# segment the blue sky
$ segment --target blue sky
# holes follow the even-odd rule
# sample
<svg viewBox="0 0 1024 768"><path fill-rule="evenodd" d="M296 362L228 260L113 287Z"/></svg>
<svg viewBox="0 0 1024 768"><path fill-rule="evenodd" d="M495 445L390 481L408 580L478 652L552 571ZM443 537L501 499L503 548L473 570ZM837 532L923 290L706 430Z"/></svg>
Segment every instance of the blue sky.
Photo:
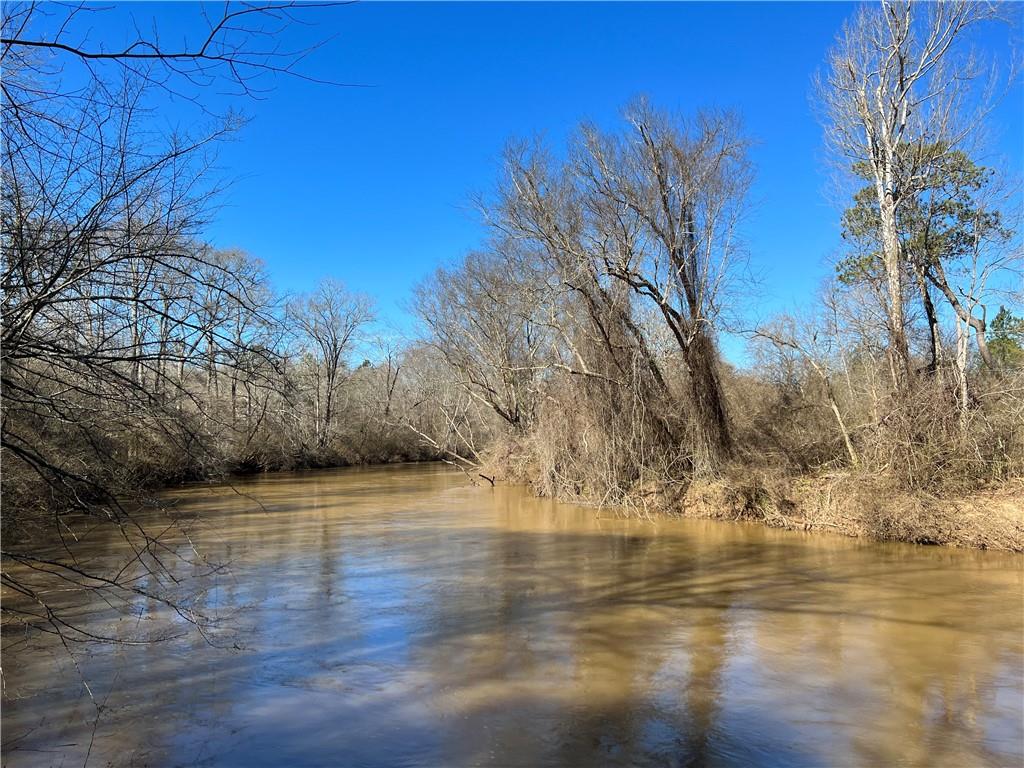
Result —
<svg viewBox="0 0 1024 768"><path fill-rule="evenodd" d="M414 284L440 264L454 260L479 243L484 233L468 202L471 193L491 188L501 148L511 138L542 134L557 148L582 118L611 126L626 101L645 93L660 107L687 112L705 106L737 108L755 141L754 209L744 228L753 267L761 282L751 313L764 316L811 301L839 244L838 214L832 202L820 128L811 106L811 79L853 5L844 3L512 4L366 3L307 13L318 25L289 31L286 45L337 36L304 62L300 70L311 77L368 84L370 88L336 88L282 77L265 100L237 102L251 121L221 152L220 167L234 182L208 235L214 245L240 247L264 260L277 287L287 291L309 290L321 277L332 276L376 297L383 322L407 330L412 322L402 309ZM1019 88L995 113L996 149L1020 170L1023 105ZM121 7L146 26L155 15L165 39L195 28L197 4L142 4ZM1005 29L989 32L981 43L1008 64ZM738 360L742 344L726 342L726 353Z"/></svg>

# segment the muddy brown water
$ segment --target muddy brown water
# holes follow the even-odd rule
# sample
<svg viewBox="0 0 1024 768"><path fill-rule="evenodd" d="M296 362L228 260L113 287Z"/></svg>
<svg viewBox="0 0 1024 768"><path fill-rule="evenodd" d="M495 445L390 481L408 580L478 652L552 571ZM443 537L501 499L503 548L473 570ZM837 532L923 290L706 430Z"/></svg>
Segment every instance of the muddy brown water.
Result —
<svg viewBox="0 0 1024 768"><path fill-rule="evenodd" d="M632 521L532 497L522 488L472 487L462 474L442 466L420 465L272 475L225 486L198 486L171 493L202 554L231 568L205 577L193 557L174 561L184 589L205 588L195 606L220 620L208 633L214 648L196 631L152 645L73 647L78 670L60 646L7 625L4 635L3 764L13 766L102 766L795 766L1018 766L1024 762L1024 559L1006 554L885 544L706 521ZM140 640L187 627L155 604L139 600L127 614L97 602L74 609L76 625ZM82 557L104 563L125 556L108 532L85 538ZM82 678L103 706L99 720Z"/></svg>

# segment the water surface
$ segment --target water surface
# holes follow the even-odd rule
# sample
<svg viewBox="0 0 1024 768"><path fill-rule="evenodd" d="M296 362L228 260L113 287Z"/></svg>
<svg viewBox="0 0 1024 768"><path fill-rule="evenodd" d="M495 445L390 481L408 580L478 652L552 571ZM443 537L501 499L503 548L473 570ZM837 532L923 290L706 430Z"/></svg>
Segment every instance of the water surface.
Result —
<svg viewBox="0 0 1024 768"><path fill-rule="evenodd" d="M423 465L272 475L227 486L196 486L173 493L181 519L195 518L192 541L208 560L231 566L206 578L198 608L221 619L205 640L197 631L159 644L73 649L75 664L58 642L4 628L3 763L13 766L87 765L180 766L831 766L1019 766L1024 760L1024 560L1015 555L876 543L704 521L628 522L594 511L533 498L521 488L472 487L462 474L444 467ZM125 610L95 601L75 611L76 622L134 640L188 627L158 605L142 600ZM99 529L79 546L84 558L112 563L125 555L109 532ZM193 556L173 561L184 590L204 568ZM99 719L82 679L103 706Z"/></svg>

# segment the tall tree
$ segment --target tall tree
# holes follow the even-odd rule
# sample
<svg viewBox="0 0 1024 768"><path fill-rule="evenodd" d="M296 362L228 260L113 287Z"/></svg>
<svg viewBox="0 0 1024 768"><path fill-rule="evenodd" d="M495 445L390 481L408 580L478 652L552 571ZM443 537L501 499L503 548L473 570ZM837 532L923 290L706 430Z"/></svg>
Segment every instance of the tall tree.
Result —
<svg viewBox="0 0 1024 768"><path fill-rule="evenodd" d="M587 211L599 240L606 244L599 252L604 270L643 298L653 302L685 360L692 417L694 466L698 473L714 472L735 450L720 376L716 332L729 288L741 270L745 254L738 227L744 214L753 171L747 155L749 144L735 115L705 111L689 121L674 119L641 101L626 110L627 131L617 136L586 127L574 155L574 167L586 196Z"/></svg>
<svg viewBox="0 0 1024 768"><path fill-rule="evenodd" d="M926 181L937 145L953 152L970 134L976 123L964 104L979 73L971 60L957 57L959 43L969 28L994 14L988 3L965 0L928 4L901 0L885 0L879 5L863 6L844 28L829 56L827 77L819 83L819 94L824 106L827 138L834 152L847 163L862 169L870 176L878 219L878 233L894 387L901 392L907 385L911 367L904 302L906 256L899 237L898 220L900 209L913 201Z"/></svg>

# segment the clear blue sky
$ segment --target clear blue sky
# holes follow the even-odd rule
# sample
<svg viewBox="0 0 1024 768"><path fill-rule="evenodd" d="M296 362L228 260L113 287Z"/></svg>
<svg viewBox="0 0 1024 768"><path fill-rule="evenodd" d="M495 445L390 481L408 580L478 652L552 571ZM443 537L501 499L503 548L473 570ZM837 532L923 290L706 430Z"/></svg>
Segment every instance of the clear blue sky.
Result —
<svg viewBox="0 0 1024 768"><path fill-rule="evenodd" d="M300 67L312 77L369 84L372 88L335 88L284 78L266 100L239 104L252 121L222 152L220 165L235 181L208 236L218 246L238 246L265 260L276 286L289 292L310 289L320 277L333 276L376 297L381 318L404 329L411 325L402 308L414 284L438 265L458 258L481 241L482 229L467 202L470 193L489 189L496 175L499 152L508 139L542 133L557 147L582 118L610 125L628 99L647 93L657 105L684 112L708 105L737 108L757 145L752 155L757 167L756 207L745 227L753 266L762 278L757 313L763 316L810 301L829 268L826 261L839 245L838 214L829 199L821 129L811 108L811 79L853 5L844 3L514 4L365 3L308 13L318 26L289 31L287 44L338 35ZM1019 88L995 114L996 146L1020 170L1023 102ZM154 15L168 35L195 27L196 4L144 4L127 8L144 27ZM1008 65L1010 57L1006 30L987 33L982 44ZM742 346L729 341L726 352L736 359Z"/></svg>

